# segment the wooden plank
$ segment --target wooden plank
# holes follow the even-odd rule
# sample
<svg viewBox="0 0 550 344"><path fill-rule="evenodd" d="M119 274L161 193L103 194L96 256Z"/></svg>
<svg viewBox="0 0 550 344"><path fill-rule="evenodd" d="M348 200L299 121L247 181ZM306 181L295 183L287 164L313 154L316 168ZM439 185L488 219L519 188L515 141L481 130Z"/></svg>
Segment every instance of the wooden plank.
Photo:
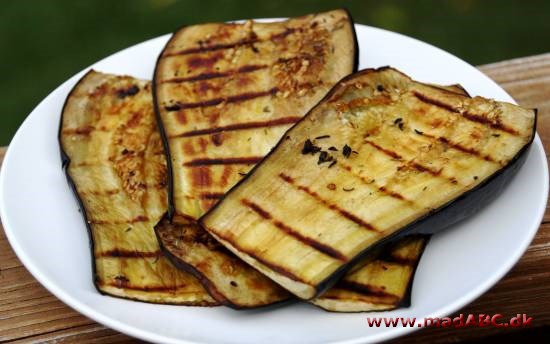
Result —
<svg viewBox="0 0 550 344"><path fill-rule="evenodd" d="M134 343L136 340L106 328L86 318L64 305L42 287L24 268L11 250L0 224L0 341L35 342L122 343ZM533 329L528 331L510 330L503 331L495 328L472 328L460 330L436 328L427 328L396 340L402 343L417 343L421 342L446 343L469 340L480 340L489 336L500 335L491 339L499 339L503 332L507 337L501 339L520 338L534 338L543 333L550 324L550 241L550 209L547 208L543 224L526 253L514 268L494 287L471 304L453 315L473 313L495 314L500 313L507 317L520 313L526 313L533 318ZM510 93L521 105L539 108L539 117L538 130L547 152L550 152L550 54L536 56L501 62L480 67L481 70L492 78ZM6 149L0 148L0 164ZM377 316L376 312L369 316Z"/></svg>

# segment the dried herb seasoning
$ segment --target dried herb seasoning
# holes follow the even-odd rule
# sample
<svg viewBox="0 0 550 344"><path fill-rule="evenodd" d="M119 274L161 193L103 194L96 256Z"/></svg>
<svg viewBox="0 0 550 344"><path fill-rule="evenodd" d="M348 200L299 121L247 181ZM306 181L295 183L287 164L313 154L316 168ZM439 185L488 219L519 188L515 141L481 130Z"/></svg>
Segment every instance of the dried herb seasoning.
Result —
<svg viewBox="0 0 550 344"><path fill-rule="evenodd" d="M305 142L302 150L301 153L305 155L308 154L314 154L320 151L321 151L321 147L315 146L311 140L309 139L308 138Z"/></svg>
<svg viewBox="0 0 550 344"><path fill-rule="evenodd" d="M325 162L328 162L333 160L334 158L328 154L329 153L325 151L321 151L319 155L319 158L317 164L319 165Z"/></svg>
<svg viewBox="0 0 550 344"><path fill-rule="evenodd" d="M345 144L342 150L342 154L348 159L352 152L352 148L349 145Z"/></svg>

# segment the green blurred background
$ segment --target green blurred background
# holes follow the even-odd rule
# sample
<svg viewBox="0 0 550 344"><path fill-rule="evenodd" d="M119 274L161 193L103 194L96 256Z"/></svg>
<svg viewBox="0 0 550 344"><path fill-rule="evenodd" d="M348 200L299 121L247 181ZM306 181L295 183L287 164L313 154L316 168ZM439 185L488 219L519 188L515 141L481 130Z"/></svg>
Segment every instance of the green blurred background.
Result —
<svg viewBox="0 0 550 344"><path fill-rule="evenodd" d="M63 81L95 61L135 43L167 33L184 24L259 17L278 17L293 16L340 7L349 8L356 22L392 30L415 37L440 47L474 64L481 64L550 51L550 1L447 0L443 1L377 1L363 0L337 1L319 0L269 1L227 0L223 1L201 0L70 1L28 0L3 0L0 15L0 95L0 145L7 145L19 125L38 102Z"/></svg>

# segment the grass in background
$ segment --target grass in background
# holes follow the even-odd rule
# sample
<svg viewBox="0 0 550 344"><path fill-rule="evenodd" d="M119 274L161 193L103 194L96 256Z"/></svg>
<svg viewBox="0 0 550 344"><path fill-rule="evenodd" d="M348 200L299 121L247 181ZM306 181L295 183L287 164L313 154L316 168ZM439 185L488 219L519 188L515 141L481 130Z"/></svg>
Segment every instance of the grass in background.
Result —
<svg viewBox="0 0 550 344"><path fill-rule="evenodd" d="M3 1L0 13L0 92L2 101L0 105L0 145L7 145L19 125L40 100L66 79L97 60L128 46L172 31L183 24L261 17L286 17L344 7L350 10L356 22L388 29L418 38L440 47L475 65L550 51L550 1L449 0L445 1L380 1L360 0L352 1L304 0L284 1L236 0L232 1L196 0L73 1L65 0L13 0Z"/></svg>

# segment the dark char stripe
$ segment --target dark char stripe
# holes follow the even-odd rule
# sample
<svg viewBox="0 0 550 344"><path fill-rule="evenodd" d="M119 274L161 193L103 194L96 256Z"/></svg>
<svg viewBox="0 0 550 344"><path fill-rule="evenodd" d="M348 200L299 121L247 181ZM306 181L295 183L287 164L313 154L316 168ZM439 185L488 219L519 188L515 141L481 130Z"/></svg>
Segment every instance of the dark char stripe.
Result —
<svg viewBox="0 0 550 344"><path fill-rule="evenodd" d="M239 68L222 72L202 73L194 76L186 77L179 77L162 80L161 83L177 83L190 82L220 78L227 77L233 75L253 72L259 70L267 68L269 66L265 65L246 65Z"/></svg>
<svg viewBox="0 0 550 344"><path fill-rule="evenodd" d="M154 286L155 285L149 286L138 286L132 285L128 283L122 283L112 282L108 283L101 283L99 284L123 289L142 291L149 292L162 292L175 291L180 288L184 288L188 286L184 285L176 286L160 286L162 285Z"/></svg>
<svg viewBox="0 0 550 344"><path fill-rule="evenodd" d="M382 297L395 298L395 302L400 298L397 296L386 292L380 288L365 284L349 281L344 279L337 284L338 288L344 289L355 292L365 295L369 295Z"/></svg>
<svg viewBox="0 0 550 344"><path fill-rule="evenodd" d="M213 233L216 236L225 241L229 243L237 250L251 257L275 272L276 272L288 278L293 280L304 284L311 285L311 284L284 267L268 261L261 257L252 249L246 249L237 243L234 237L229 235L224 235L220 233L209 228L207 228L209 232ZM207 227L203 222L202 225L203 227Z"/></svg>
<svg viewBox="0 0 550 344"><path fill-rule="evenodd" d="M519 135L518 131L499 122L495 122L481 115L468 113L469 112L462 112L458 109L449 104L436 99L431 98L417 91L412 91L416 98L425 103L431 104L444 109L451 112L457 113L469 120L475 122L487 125L494 129L503 131L513 135Z"/></svg>
<svg viewBox="0 0 550 344"><path fill-rule="evenodd" d="M388 297L381 297L377 295L373 295L369 294L366 295L362 294L366 297L372 297L381 298L374 301L377 304L392 305L396 306L399 300L398 298L390 297L392 299L388 299ZM319 297L319 300L330 300L345 301L349 301L349 299L344 297L342 297L337 294L331 295L327 295L328 293L325 294ZM347 290L346 288L334 287L336 290L341 289Z"/></svg>
<svg viewBox="0 0 550 344"><path fill-rule="evenodd" d="M430 174L434 176L438 176L441 174L442 170L443 169L438 170L434 170L426 166L420 164L416 162L410 162L408 165L420 172L425 172Z"/></svg>
<svg viewBox="0 0 550 344"><path fill-rule="evenodd" d="M385 148L384 148L373 142L368 140L365 140L365 144L366 143L380 151L389 156L395 159L402 159L402 156L395 152L389 149Z"/></svg>
<svg viewBox="0 0 550 344"><path fill-rule="evenodd" d="M259 162L263 157L252 157L246 157L224 158L202 158L196 159L183 163L183 166L189 166L187 167L198 166L222 165L243 164L255 164Z"/></svg>
<svg viewBox="0 0 550 344"><path fill-rule="evenodd" d="M338 206L329 202L321 197L318 193L312 190L305 186L299 185L295 182L293 178L283 173L279 173L279 177L287 183L292 185L298 189L308 194L330 209L337 212L344 217L362 227L373 231L377 231L375 227L357 216Z"/></svg>
<svg viewBox="0 0 550 344"><path fill-rule="evenodd" d="M216 98L197 102L189 103L184 103L178 102L171 105L167 105L164 107L166 111L177 111L185 109L197 108L202 107L209 107L218 105L222 103L234 103L251 100L256 98L274 95L278 92L278 87L274 87L269 90L256 92L248 92L226 97L222 98Z"/></svg>
<svg viewBox="0 0 550 344"><path fill-rule="evenodd" d="M499 122L494 122L483 116L482 116L475 114L471 114L467 112L465 112L461 115L471 121L489 125L491 128L507 132L508 133L514 135L519 135L518 131Z"/></svg>
<svg viewBox="0 0 550 344"><path fill-rule="evenodd" d="M397 168L399 169L408 166L415 169L420 172L428 173L436 177L441 175L443 169L436 170L413 161L410 161ZM467 148L459 145L448 140L440 136L439 141L447 143L451 147L468 153L477 155L488 161L494 161L491 157L487 156L483 156L478 152L472 149ZM370 141L365 142L376 148L380 151L393 158L402 159L402 157L396 153L390 150L380 146ZM434 138L434 137L424 132L423 135L429 137ZM453 178L449 179L454 183L457 181Z"/></svg>
<svg viewBox="0 0 550 344"><path fill-rule="evenodd" d="M274 34L266 39L262 40L255 38L251 38L242 40L235 42L222 44L202 45L198 47L190 48L174 52L168 53L164 53L163 57L192 54L208 52L220 50L224 50L252 44L260 42L281 39L295 32L296 31L300 31L300 29L292 28L287 28L280 33Z"/></svg>
<svg viewBox="0 0 550 344"><path fill-rule="evenodd" d="M219 127L208 128L190 131L184 133L171 136L170 138L185 137L189 137L196 136L213 134L221 132L230 131L242 130L249 129L261 128L284 125L297 123L302 117L292 116L288 117L284 117L267 121L263 121L240 123L233 124L225 126Z"/></svg>
<svg viewBox="0 0 550 344"><path fill-rule="evenodd" d="M418 261L418 256L416 256L412 258L405 257L393 254L389 253L391 254L385 255L383 255L377 259L390 263L397 264L404 266L414 266Z"/></svg>
<svg viewBox="0 0 550 344"><path fill-rule="evenodd" d="M415 203L414 202L405 198L404 196L397 192L390 190L385 186L379 186L378 189L381 192L391 197L411 203ZM340 163L342 167L354 176L360 179L364 184L369 185L373 184L374 180L371 181L364 177L360 175L353 172L352 167L343 163Z"/></svg>
<svg viewBox="0 0 550 344"><path fill-rule="evenodd" d="M484 160L492 162L496 162L491 156L482 154L482 153L473 148L466 147L460 144L451 141L444 137L438 137L437 139L441 142L448 145L448 146L465 153L477 156L483 159Z"/></svg>
<svg viewBox="0 0 550 344"><path fill-rule="evenodd" d="M205 193L201 193L199 196L200 199L204 199L217 200L223 198L225 194L223 193L207 192L203 192Z"/></svg>
<svg viewBox="0 0 550 344"><path fill-rule="evenodd" d="M242 199L241 203L246 206L265 219L270 221L278 228L282 231L291 236L295 238L301 242L333 258L344 262L348 262L348 258L342 253L337 250L314 239L305 236L300 233L284 223L276 219L274 219L270 213L255 203L246 199Z"/></svg>
<svg viewBox="0 0 550 344"><path fill-rule="evenodd" d="M115 249L111 250L105 251L96 254L96 258L101 257L109 257L132 258L148 258L159 257L163 254L159 251L151 252L147 252L133 251L121 249Z"/></svg>
<svg viewBox="0 0 550 344"><path fill-rule="evenodd" d="M89 220L88 222L91 224L129 224L148 221L150 219L146 216L141 215L132 219L126 220L114 220L116 221L102 220L97 219L95 220Z"/></svg>

